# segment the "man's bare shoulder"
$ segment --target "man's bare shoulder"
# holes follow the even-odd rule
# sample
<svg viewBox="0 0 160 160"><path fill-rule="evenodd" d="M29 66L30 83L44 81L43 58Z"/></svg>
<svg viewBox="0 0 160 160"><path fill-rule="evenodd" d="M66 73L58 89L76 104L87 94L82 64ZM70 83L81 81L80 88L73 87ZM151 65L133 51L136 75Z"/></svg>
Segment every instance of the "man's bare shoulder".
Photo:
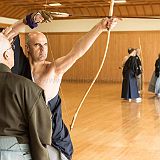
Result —
<svg viewBox="0 0 160 160"><path fill-rule="evenodd" d="M48 65L52 63L53 62L47 61L45 61L45 64Z"/></svg>

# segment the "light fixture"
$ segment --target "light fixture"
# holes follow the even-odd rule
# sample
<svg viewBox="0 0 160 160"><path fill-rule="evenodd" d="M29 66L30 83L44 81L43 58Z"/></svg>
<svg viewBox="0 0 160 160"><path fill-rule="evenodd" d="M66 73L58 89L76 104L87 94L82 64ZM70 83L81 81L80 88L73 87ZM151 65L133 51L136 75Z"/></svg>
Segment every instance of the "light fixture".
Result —
<svg viewBox="0 0 160 160"><path fill-rule="evenodd" d="M126 0L115 0L114 3L126 3Z"/></svg>
<svg viewBox="0 0 160 160"><path fill-rule="evenodd" d="M47 5L51 6L61 6L63 4L59 3L52 3Z"/></svg>
<svg viewBox="0 0 160 160"><path fill-rule="evenodd" d="M51 12L51 15L52 13L54 17L68 17L71 16L67 13L61 12Z"/></svg>

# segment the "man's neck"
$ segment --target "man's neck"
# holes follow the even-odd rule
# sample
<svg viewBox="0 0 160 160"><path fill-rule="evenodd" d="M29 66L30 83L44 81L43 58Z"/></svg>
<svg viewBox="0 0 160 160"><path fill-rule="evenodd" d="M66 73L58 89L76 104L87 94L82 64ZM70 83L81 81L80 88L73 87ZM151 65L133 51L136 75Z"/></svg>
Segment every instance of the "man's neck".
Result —
<svg viewBox="0 0 160 160"><path fill-rule="evenodd" d="M29 61L30 63L32 73L33 72L35 72L41 70L45 63L45 61L37 62Z"/></svg>

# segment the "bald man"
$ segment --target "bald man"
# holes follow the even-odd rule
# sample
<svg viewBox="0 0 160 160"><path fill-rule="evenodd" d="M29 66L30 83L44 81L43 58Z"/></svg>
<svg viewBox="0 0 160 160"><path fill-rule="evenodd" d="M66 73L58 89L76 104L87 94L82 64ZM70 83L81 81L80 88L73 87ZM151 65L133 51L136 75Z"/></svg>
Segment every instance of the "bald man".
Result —
<svg viewBox="0 0 160 160"><path fill-rule="evenodd" d="M97 38L103 31L105 28L106 30L106 25L112 25L109 23L113 22L107 18L105 19L104 19L99 23L89 32L75 43L75 44L69 53L65 56L59 58L52 62L46 61L47 56L48 52L48 44L46 36L43 33L39 32L32 32L27 35L26 42L26 50L28 54L28 57L31 68L31 72L32 78L34 81L36 83L44 89L45 91L46 98L48 102L55 97L58 93L61 82L63 76L67 71L67 70L71 68L75 62L85 54Z"/></svg>
<svg viewBox="0 0 160 160"><path fill-rule="evenodd" d="M14 53L11 45L8 39L0 32L0 160L50 160L48 152L46 146L51 144L51 115L49 107L46 105L44 97L44 92L41 88L31 81L23 77L11 73L11 69L14 65ZM47 129L47 133L45 132Z"/></svg>
<svg viewBox="0 0 160 160"><path fill-rule="evenodd" d="M25 62L20 74L32 80L37 84L44 89L47 101L47 103L50 107L52 114L52 127L53 131L52 136L52 147L49 147L51 157L50 158L54 160L68 160L72 158L73 148L72 144L68 130L63 122L62 118L61 105L61 100L58 94L62 78L64 74L67 70L71 68L76 61L85 54L100 34L107 28L112 28L116 25L117 21L116 19L111 19L105 18L96 25L85 35L77 41L69 53L65 56L59 58L52 62L46 61L47 56L48 52L48 44L46 36L40 32L32 32L27 35L26 42L26 50L28 54L28 59L24 56L22 61ZM47 134L47 129L46 132Z"/></svg>

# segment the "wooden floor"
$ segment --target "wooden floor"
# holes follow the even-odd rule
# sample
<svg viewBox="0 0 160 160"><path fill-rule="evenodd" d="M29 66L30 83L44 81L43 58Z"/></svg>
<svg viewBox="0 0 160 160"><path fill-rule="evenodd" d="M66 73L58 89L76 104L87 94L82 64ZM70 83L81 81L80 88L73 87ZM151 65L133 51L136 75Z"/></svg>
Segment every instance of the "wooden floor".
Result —
<svg viewBox="0 0 160 160"><path fill-rule="evenodd" d="M147 89L148 85L146 83L144 89L142 96L142 103L130 102L122 101L120 97L121 91L121 84L96 84L91 91L78 115L77 120L73 129L71 133L70 132L74 147L74 151L73 160L160 160L160 99L156 98L153 94L148 92ZM89 84L66 83L62 83L62 90L63 106L62 108L64 120L67 126L68 127L71 122L71 120L76 109Z"/></svg>

